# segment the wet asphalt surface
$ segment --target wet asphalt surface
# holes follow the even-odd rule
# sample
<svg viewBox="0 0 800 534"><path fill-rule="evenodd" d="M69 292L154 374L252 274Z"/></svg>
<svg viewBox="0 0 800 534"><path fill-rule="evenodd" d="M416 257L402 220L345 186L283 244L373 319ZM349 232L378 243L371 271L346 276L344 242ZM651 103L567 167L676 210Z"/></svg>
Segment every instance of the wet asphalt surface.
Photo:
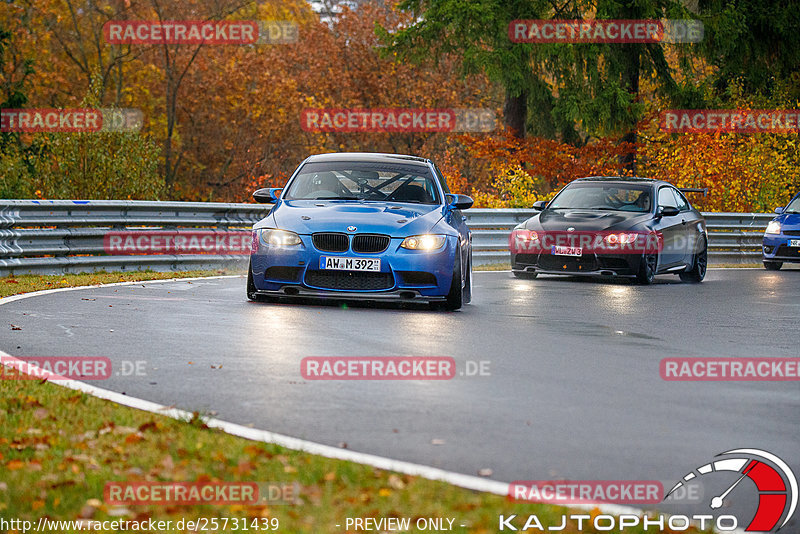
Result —
<svg viewBox="0 0 800 534"><path fill-rule="evenodd" d="M660 379L659 360L669 357L796 357L800 356L800 270L733 270L710 270L704 284L681 284L675 276L660 276L653 286L641 287L625 281L602 281L540 276L537 280L517 280L508 272L475 272L473 303L456 312L429 311L426 307L313 303L248 303L244 277L83 289L24 299L1 306L0 350L16 356L108 356L114 364L114 376L95 385L125 394L308 440L473 475L488 467L496 480L662 480L666 486L723 451L743 447L763 449L777 454L800 474L800 382L673 382ZM458 374L450 381L309 381L300 376L301 359L314 356L447 356L455 359ZM742 488L731 510L754 511L751 488ZM131 361L142 361L143 376L120 376ZM695 508L683 504L679 512L708 511L707 502ZM484 376L469 376L482 361ZM709 487L732 481L720 478Z"/></svg>

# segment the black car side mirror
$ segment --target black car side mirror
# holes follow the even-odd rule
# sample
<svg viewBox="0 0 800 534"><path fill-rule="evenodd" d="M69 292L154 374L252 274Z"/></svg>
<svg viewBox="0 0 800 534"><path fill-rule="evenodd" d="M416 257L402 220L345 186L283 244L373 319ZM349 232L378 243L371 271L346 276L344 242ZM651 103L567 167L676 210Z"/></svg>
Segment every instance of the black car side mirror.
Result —
<svg viewBox="0 0 800 534"><path fill-rule="evenodd" d="M446 198L448 206L456 209L463 210L471 208L475 201L470 197L466 195L458 194L447 194Z"/></svg>
<svg viewBox="0 0 800 534"><path fill-rule="evenodd" d="M256 202L261 203L273 203L279 198L280 192L283 190L279 188L264 188L256 190L253 194L253 197Z"/></svg>
<svg viewBox="0 0 800 534"><path fill-rule="evenodd" d="M680 211L677 207L671 206L662 206L659 211L659 215L664 216L674 216L679 215Z"/></svg>
<svg viewBox="0 0 800 534"><path fill-rule="evenodd" d="M547 205L547 201L541 200L540 200L533 203L532 208L539 211L544 210Z"/></svg>

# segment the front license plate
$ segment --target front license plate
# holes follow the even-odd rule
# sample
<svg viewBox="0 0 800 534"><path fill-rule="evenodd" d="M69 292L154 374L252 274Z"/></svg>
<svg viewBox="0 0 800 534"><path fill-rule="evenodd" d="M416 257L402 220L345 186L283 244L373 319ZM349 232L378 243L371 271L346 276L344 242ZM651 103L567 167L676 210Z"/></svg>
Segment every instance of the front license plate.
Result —
<svg viewBox="0 0 800 534"><path fill-rule="evenodd" d="M575 247L559 246L553 245L551 248L551 255L573 256L578 257L582 256L582 247Z"/></svg>
<svg viewBox="0 0 800 534"><path fill-rule="evenodd" d="M381 269L381 259L365 258L333 257L323 256L320 259L320 269L337 270L364 271L372 271L379 272Z"/></svg>
<svg viewBox="0 0 800 534"><path fill-rule="evenodd" d="M800 247L800 239L791 239L793 240L789 240L789 246L792 247Z"/></svg>

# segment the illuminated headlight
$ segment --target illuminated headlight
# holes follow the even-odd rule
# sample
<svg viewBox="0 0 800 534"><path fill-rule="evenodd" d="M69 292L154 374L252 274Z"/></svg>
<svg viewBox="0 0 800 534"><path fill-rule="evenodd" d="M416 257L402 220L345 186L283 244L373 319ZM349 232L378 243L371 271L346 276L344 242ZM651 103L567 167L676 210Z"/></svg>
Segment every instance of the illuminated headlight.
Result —
<svg viewBox="0 0 800 534"><path fill-rule="evenodd" d="M605 239L606 242L613 245L618 244L629 244L635 242L638 236L636 233L614 233L606 235Z"/></svg>
<svg viewBox="0 0 800 534"><path fill-rule="evenodd" d="M536 241L539 239L538 233L535 231L523 229L515 229L512 233L512 239L516 240L517 239L524 241L529 241L527 240Z"/></svg>
<svg viewBox="0 0 800 534"><path fill-rule="evenodd" d="M766 231L765 229L765 234L780 234L781 230L781 226L779 222L777 221L771 221L767 226Z"/></svg>
<svg viewBox="0 0 800 534"><path fill-rule="evenodd" d="M260 239L263 244L280 247L281 246L290 246L299 245L301 242L299 235L293 232L277 229L262 229L260 232Z"/></svg>
<svg viewBox="0 0 800 534"><path fill-rule="evenodd" d="M429 251L438 249L443 247L447 236L441 235L420 235L418 236L412 236L407 238L401 243L401 247L412 250L420 250Z"/></svg>

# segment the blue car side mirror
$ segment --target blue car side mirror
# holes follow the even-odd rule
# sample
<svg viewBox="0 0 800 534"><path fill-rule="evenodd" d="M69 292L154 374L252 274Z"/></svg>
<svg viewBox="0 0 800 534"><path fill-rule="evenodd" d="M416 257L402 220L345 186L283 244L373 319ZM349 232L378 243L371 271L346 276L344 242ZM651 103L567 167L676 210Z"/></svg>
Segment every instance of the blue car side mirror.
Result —
<svg viewBox="0 0 800 534"><path fill-rule="evenodd" d="M778 207L774 209L774 212L777 214L782 214L784 211L784 207Z"/></svg>

